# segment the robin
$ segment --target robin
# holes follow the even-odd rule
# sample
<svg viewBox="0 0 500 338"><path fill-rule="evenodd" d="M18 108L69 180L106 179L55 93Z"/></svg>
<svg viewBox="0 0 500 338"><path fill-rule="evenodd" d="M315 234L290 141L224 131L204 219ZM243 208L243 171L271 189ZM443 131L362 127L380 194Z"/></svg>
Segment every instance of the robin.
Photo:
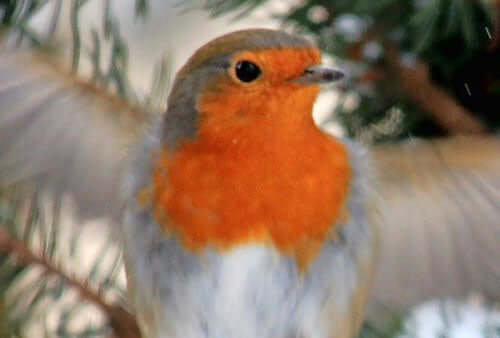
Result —
<svg viewBox="0 0 500 338"><path fill-rule="evenodd" d="M322 83L329 83L341 79L342 73L321 65L321 52L307 40L281 31L256 29L229 33L201 47L178 73L168 100L168 109L160 125L137 152L126 191L128 199L124 220L124 254L131 297L136 307L140 323L147 337L354 337L359 329L374 269L377 241L366 215L368 206L363 202L369 191L366 179L359 177L360 150L322 132L313 122L312 109Z"/></svg>
<svg viewBox="0 0 500 338"><path fill-rule="evenodd" d="M374 271L374 288L368 304L367 315L404 310L429 298L467 295L469 291L481 291L491 299L500 299L499 278L500 236L498 199L500 195L500 142L497 136L457 136L439 140L413 140L402 144L372 146L367 154L358 145L323 134L313 123L310 112L321 83L336 81L342 74L320 66L320 51L302 38L273 30L251 30L229 34L202 47L178 74L169 98L167 114L155 118L143 141L137 139L150 116L48 64L46 58L4 48L0 52L0 185L30 179L57 193L70 192L80 217L112 214L122 237L130 297L146 337L349 337L357 334ZM131 162L124 155L130 147L136 148ZM378 242L381 256L376 267Z"/></svg>

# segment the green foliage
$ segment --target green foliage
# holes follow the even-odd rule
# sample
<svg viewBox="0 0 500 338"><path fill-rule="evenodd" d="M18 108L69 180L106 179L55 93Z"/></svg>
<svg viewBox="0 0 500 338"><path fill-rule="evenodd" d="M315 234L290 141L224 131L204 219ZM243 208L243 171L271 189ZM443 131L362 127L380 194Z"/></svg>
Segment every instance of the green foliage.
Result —
<svg viewBox="0 0 500 338"><path fill-rule="evenodd" d="M387 321L384 325L374 325L374 323L366 322L364 324L360 331L359 338L389 338L398 337L402 333L404 326L404 318L399 314L394 314L394 316Z"/></svg>
<svg viewBox="0 0 500 338"><path fill-rule="evenodd" d="M204 1L187 1L181 5L193 8L201 8L207 11L212 17L216 17L225 13L237 11L239 15L235 18L241 18L259 6L265 3L267 0L240 1L210 0Z"/></svg>
<svg viewBox="0 0 500 338"><path fill-rule="evenodd" d="M55 201L49 210L41 205L41 197L36 193L30 195L30 200L26 199L27 193L12 189L0 195L0 324L1 337L28 337L31 328L37 332L43 328L45 337L99 337L111 335L112 331L101 306L80 290L99 295L103 301L110 298L114 304L123 306L125 302L123 280L117 279L121 264L119 252L111 245L103 245L91 264L92 268L86 276L77 278L82 266L82 259L89 260L89 253L83 235L66 225L62 226L60 220L60 201ZM101 318L97 322L87 315L90 313Z"/></svg>
<svg viewBox="0 0 500 338"><path fill-rule="evenodd" d="M34 328L39 335L47 337L99 337L124 334L115 327L120 320L131 326L134 320L125 309L123 278L119 279L123 264L114 239L105 241L93 259L89 258L87 238L89 238L81 228L62 224L60 219L61 203L60 199L44 198L35 193L14 187L0 192L0 337L27 337ZM81 57L88 51L93 67L93 79L96 85L116 93L130 103L143 105L151 109L161 108L170 84L169 58L160 61L155 74L152 92L139 99L128 78L128 46L120 33L118 19L113 16L109 0L100 1L104 4L103 29L101 34L97 27L91 27L92 47L84 45L81 38L82 33L79 21L80 10L92 0L71 0L70 19L72 31L72 64L74 72L78 72ZM62 0L37 0L0 1L0 19L10 39L15 41L17 46L24 45L44 49L54 53L58 50L49 46L61 12ZM42 8L52 5L52 16L46 35L29 29L29 23ZM136 0L136 17L146 19L149 7L147 0ZM111 53L107 69L102 68L102 44L111 44ZM90 269L82 275L83 261L90 262ZM127 338L137 336L135 332L125 329ZM53 201L50 211L42 202Z"/></svg>
<svg viewBox="0 0 500 338"><path fill-rule="evenodd" d="M0 0L0 23L4 26L18 31L18 44L25 38L27 38L36 46L41 47L44 45L42 36L41 37L28 26L29 21L50 1L48 0Z"/></svg>
<svg viewBox="0 0 500 338"><path fill-rule="evenodd" d="M137 18L141 18L146 19L149 11L149 4L148 0L136 0L135 8L136 16Z"/></svg>
<svg viewBox="0 0 500 338"><path fill-rule="evenodd" d="M70 7L70 18L72 37L71 45L72 55L71 63L73 72L78 73L81 57L89 56L93 68L92 79L95 84L116 94L132 104L144 106L152 110L164 109L165 105L164 100L168 92L171 78L169 71L171 59L167 57L160 60L156 67L159 73L154 72L152 80L152 92L139 95L134 88L128 76L129 54L129 46L120 31L119 20L114 16L111 10L111 0L71 0ZM32 46L55 52L59 50L52 45L52 38L60 16L63 0L24 0L20 1L0 0L0 21L17 40L19 44L26 42ZM89 27L92 42L90 46L84 45L81 37L84 32L79 22L80 12L92 1L103 4L103 13L101 27ZM28 24L43 7L50 6L52 10L52 19L48 28L48 34L42 34L31 29ZM147 21L150 5L148 0L135 0L135 17ZM111 53L106 63L102 59L102 48L110 46ZM107 64L105 70L103 64ZM162 81L161 86L158 80Z"/></svg>

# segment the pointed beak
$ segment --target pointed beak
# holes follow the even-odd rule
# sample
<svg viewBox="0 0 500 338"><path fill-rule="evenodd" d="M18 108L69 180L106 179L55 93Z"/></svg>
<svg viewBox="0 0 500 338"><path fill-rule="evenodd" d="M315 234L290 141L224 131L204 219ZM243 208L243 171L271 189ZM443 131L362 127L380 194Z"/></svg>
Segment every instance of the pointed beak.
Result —
<svg viewBox="0 0 500 338"><path fill-rule="evenodd" d="M345 73L320 65L315 65L307 68L304 73L300 78L299 76L298 82L302 84L321 84L334 82L343 78Z"/></svg>

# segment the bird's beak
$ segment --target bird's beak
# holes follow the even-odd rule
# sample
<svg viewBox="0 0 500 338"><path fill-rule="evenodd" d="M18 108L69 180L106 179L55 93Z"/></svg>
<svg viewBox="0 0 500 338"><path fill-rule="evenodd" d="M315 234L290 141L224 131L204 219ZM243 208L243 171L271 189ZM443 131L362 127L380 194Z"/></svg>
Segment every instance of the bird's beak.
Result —
<svg viewBox="0 0 500 338"><path fill-rule="evenodd" d="M316 84L329 83L334 82L343 78L345 73L320 65L309 66L305 71L304 74L298 78L298 82L302 84Z"/></svg>

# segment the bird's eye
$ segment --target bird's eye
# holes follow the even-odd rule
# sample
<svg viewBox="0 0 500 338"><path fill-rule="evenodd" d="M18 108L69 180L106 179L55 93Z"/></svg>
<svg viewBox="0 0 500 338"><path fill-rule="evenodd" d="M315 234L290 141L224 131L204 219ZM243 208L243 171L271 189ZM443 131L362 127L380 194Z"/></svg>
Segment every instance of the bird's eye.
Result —
<svg viewBox="0 0 500 338"><path fill-rule="evenodd" d="M261 71L259 67L255 64L249 61L240 61L236 63L235 70L236 75L239 80L243 82L249 82L253 81L258 78L261 73Z"/></svg>

